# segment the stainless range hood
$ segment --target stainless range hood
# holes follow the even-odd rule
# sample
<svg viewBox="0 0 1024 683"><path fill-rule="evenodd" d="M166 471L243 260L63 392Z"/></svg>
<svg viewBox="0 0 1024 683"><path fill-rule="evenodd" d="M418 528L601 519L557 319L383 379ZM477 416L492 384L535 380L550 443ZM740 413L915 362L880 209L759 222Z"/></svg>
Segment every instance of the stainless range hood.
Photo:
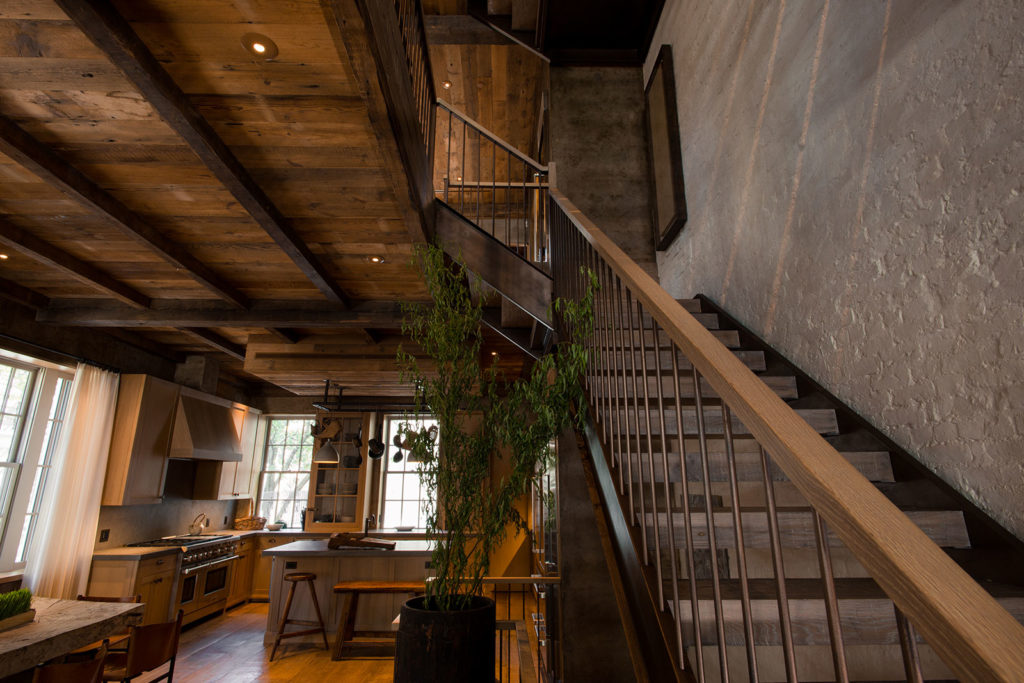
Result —
<svg viewBox="0 0 1024 683"><path fill-rule="evenodd" d="M227 461L242 461L242 455L238 434L230 403L226 401L222 403L214 397L186 388L182 388L177 405L170 450L168 456L175 459Z"/></svg>

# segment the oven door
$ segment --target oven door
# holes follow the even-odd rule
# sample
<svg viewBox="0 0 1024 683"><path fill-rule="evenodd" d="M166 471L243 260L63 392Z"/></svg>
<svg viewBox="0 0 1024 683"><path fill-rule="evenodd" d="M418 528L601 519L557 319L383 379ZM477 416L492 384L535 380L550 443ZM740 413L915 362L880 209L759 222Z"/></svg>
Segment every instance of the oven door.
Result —
<svg viewBox="0 0 1024 683"><path fill-rule="evenodd" d="M236 555L231 555L201 565L189 567L183 570L179 584L179 608L187 615L222 601L226 602Z"/></svg>

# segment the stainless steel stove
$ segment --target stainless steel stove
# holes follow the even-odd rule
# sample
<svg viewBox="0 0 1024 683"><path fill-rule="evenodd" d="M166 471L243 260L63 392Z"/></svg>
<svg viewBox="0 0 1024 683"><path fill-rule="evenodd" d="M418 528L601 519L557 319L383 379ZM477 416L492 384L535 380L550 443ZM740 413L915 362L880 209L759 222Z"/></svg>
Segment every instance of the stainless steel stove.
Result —
<svg viewBox="0 0 1024 683"><path fill-rule="evenodd" d="M181 565L177 604L185 613L184 624L224 609L237 557L238 538L230 535L182 535L131 544L136 547L180 547L183 551Z"/></svg>

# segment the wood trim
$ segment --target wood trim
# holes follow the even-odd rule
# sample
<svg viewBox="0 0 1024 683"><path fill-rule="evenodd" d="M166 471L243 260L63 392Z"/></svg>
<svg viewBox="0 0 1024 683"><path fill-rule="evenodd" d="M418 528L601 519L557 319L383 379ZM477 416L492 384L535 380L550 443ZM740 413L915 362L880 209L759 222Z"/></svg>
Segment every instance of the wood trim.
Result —
<svg viewBox="0 0 1024 683"><path fill-rule="evenodd" d="M237 360L245 361L245 346L236 344L222 336L208 329L202 328L196 328L184 327L179 330L185 334L202 342L213 348L226 354Z"/></svg>
<svg viewBox="0 0 1024 683"><path fill-rule="evenodd" d="M504 296L534 318L551 327L547 313L551 302L552 282L550 277L439 200L435 200L437 205L437 238L447 254L495 288Z"/></svg>
<svg viewBox="0 0 1024 683"><path fill-rule="evenodd" d="M279 339L287 343L292 344L298 343L304 336L294 330L286 328L267 327L267 331Z"/></svg>
<svg viewBox="0 0 1024 683"><path fill-rule="evenodd" d="M392 53L385 50L386 63L380 64L371 43L370 23L359 10L368 3L355 0L321 0L322 8L343 64L362 95L380 150L385 172L392 186L413 242L429 241L433 233L433 190L430 164L422 139L403 48L400 39L396 48L393 34L397 34L397 25L388 31ZM400 113L392 108L396 89L402 93L400 100L405 102ZM387 8L379 7L380 3L369 3L375 5L373 16L378 19ZM382 84L388 88L387 93L382 88ZM380 26L373 24L379 32Z"/></svg>
<svg viewBox="0 0 1024 683"><path fill-rule="evenodd" d="M97 46L140 92L170 127L174 129L250 215L324 295L332 303L349 306L348 299L326 270L288 223L286 219L210 125L202 116L126 21L109 2L100 0L55 0L59 6L88 38Z"/></svg>
<svg viewBox="0 0 1024 683"><path fill-rule="evenodd" d="M748 369L687 311L558 191L552 188L551 197L591 246L595 249L743 422L805 497L812 504L952 670L966 681L1024 680L1024 627L879 491Z"/></svg>
<svg viewBox="0 0 1024 683"><path fill-rule="evenodd" d="M83 205L109 219L128 235L145 245L174 266L187 272L189 276L217 295L243 308L248 304L247 298L179 245L167 239L119 201L69 164L51 149L28 134L8 118L0 116L0 150L39 177Z"/></svg>
<svg viewBox="0 0 1024 683"><path fill-rule="evenodd" d="M36 260L58 269L89 285L101 290L130 305L140 308L147 308L151 303L151 299L137 290L117 280L107 273L89 263L83 261L55 246L44 241L13 224L0 218L0 243L7 244Z"/></svg>
<svg viewBox="0 0 1024 683"><path fill-rule="evenodd" d="M215 301L194 301L156 300L148 310L136 310L120 305L98 303L94 300L72 299L60 299L36 314L37 322L74 326L139 328L144 327L258 327L347 328L355 327L399 328L403 317L401 303L386 301L361 302L349 310L322 304L309 305L306 301L258 302L245 311Z"/></svg>

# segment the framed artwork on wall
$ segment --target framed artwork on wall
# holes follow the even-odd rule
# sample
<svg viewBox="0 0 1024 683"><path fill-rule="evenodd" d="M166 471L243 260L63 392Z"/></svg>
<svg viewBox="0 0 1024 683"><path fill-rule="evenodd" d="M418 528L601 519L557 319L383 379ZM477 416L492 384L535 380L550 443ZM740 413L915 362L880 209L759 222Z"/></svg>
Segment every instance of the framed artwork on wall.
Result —
<svg viewBox="0 0 1024 683"><path fill-rule="evenodd" d="M651 212L655 246L657 250L665 250L684 226L687 216L684 182L671 46L666 44L661 47L645 89L645 118L647 131L651 186Z"/></svg>

